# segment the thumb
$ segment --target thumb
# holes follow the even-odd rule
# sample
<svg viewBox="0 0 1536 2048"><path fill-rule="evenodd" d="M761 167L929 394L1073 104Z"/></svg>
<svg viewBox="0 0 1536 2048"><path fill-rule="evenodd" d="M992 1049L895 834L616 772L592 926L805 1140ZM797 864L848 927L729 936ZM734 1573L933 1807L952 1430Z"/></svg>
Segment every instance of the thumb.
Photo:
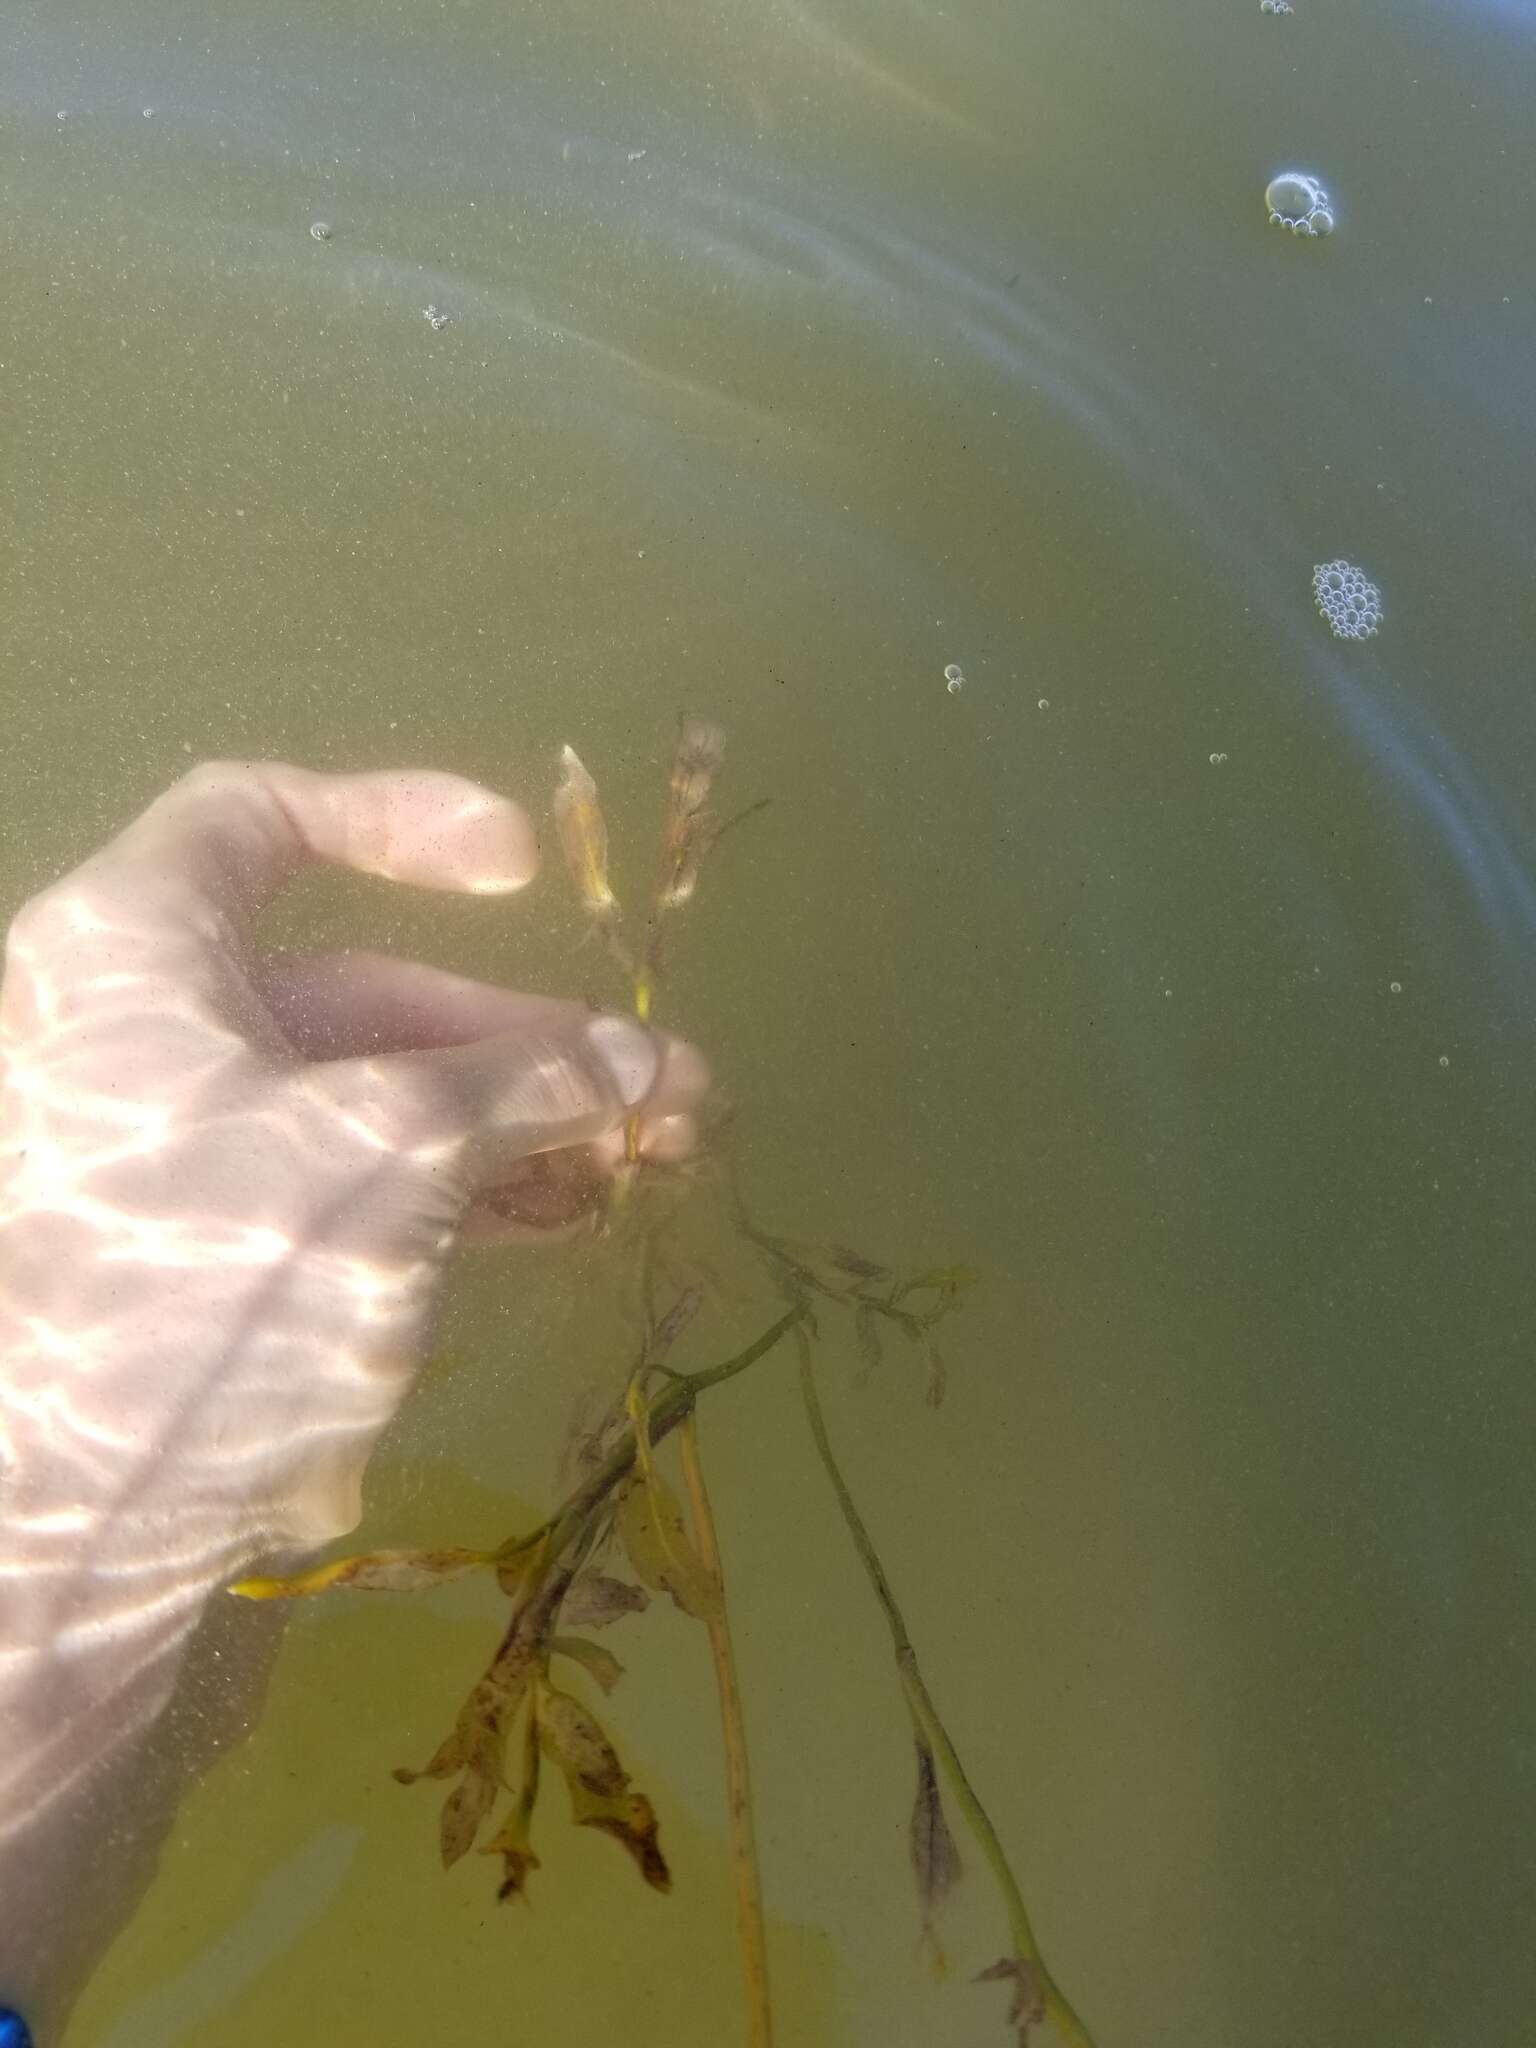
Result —
<svg viewBox="0 0 1536 2048"><path fill-rule="evenodd" d="M428 1121L443 1120L441 1134L463 1162L471 1192L494 1184L506 1169L535 1154L589 1143L618 1128L650 1095L662 1066L662 1049L657 1039L633 1018L594 1013L579 1003L542 1003L537 1016L511 1030L466 1044L398 1054L348 1065L368 1068L380 1099L431 1104Z"/></svg>

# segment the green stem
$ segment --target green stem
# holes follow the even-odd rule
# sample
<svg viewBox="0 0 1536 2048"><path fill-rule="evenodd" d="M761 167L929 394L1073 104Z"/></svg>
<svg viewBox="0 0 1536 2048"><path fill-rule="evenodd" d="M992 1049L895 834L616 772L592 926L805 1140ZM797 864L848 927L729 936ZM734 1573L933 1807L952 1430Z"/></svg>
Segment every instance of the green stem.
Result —
<svg viewBox="0 0 1536 2048"><path fill-rule="evenodd" d="M855 1546L885 1616L908 1709L916 1728L928 1741L944 1773L954 1797L980 1847L1003 1896L1016 1954L1037 1972L1047 2013L1072 2048L1094 2048L1089 2034L1045 1965L1019 1888L998 1835L966 1773L924 1681L910 1636L882 1565L833 1452L815 1382L810 1345L803 1330L797 1330L800 1350L800 1387L813 1438Z"/></svg>
<svg viewBox="0 0 1536 2048"><path fill-rule="evenodd" d="M551 1557L558 1557L589 1523L595 1511L634 1468L638 1453L633 1427L622 1436L597 1471L577 1489L544 1525L503 1545L497 1555L501 1563L545 1540ZM805 1305L795 1305L742 1351L716 1366L674 1376L649 1408L649 1438L654 1446L692 1414L698 1395L737 1376L764 1357L790 1329L798 1325L810 1312Z"/></svg>

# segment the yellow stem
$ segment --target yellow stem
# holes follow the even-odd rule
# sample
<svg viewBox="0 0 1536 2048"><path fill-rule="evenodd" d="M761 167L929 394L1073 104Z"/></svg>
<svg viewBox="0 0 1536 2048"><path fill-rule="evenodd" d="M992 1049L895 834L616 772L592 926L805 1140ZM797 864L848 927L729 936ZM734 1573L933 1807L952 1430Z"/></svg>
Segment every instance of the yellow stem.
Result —
<svg viewBox="0 0 1536 2048"><path fill-rule="evenodd" d="M764 1921L743 1712L724 1597L723 1569L699 1451L696 1416L690 1411L680 1428L681 1457L692 1511L695 1547L721 1594L718 1614L707 1623L720 1703L739 1935L751 2048L772 2048L772 2023Z"/></svg>

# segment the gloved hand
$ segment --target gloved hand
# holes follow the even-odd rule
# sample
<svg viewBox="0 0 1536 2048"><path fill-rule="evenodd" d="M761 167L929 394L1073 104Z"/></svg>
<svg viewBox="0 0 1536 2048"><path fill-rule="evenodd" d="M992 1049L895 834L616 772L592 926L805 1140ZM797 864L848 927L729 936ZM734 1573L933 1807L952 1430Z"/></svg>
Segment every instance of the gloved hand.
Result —
<svg viewBox="0 0 1536 2048"><path fill-rule="evenodd" d="M326 860L415 885L483 893L517 891L537 871L536 835L517 806L457 777L420 772L327 776L280 764L220 763L196 768L99 854L24 906L11 930L0 1016L0 1842L43 1820L71 1782L153 1719L168 1696L180 1650L211 1590L256 1559L320 1544L355 1524L366 1457L425 1357L443 1266L460 1236L534 1235L570 1223L597 1199L633 1112L649 1152L684 1151L707 1074L691 1048L580 1004L514 994L383 955L262 956L251 937L254 917L306 861Z"/></svg>

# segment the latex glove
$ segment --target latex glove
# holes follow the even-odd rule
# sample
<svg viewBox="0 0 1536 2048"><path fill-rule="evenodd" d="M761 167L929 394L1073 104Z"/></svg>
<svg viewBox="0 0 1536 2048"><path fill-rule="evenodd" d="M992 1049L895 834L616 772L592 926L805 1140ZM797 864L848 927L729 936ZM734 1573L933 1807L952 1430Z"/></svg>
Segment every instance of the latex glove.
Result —
<svg viewBox="0 0 1536 2048"><path fill-rule="evenodd" d="M706 1073L691 1049L580 1005L511 994L380 955L263 959L252 944L252 919L302 865L318 858L416 885L483 893L516 891L536 872L537 840L518 807L454 776L418 772L329 777L273 763L198 767L97 856L24 907L10 933L0 1023L0 1850L159 1712L208 1592L259 1557L316 1545L354 1526L366 1458L426 1353L443 1264L466 1226L481 1235L559 1225L591 1202L637 1108L647 1149L684 1149Z"/></svg>

